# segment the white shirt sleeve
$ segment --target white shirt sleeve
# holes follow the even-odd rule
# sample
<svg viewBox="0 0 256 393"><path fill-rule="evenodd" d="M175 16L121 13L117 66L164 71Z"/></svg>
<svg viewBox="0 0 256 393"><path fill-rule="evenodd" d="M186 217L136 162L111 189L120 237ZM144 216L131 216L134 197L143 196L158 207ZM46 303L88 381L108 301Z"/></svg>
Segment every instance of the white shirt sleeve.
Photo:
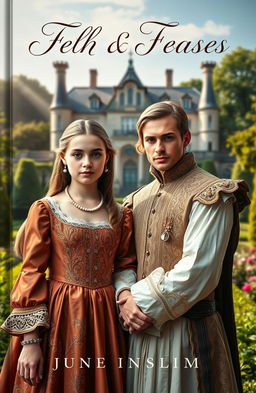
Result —
<svg viewBox="0 0 256 393"><path fill-rule="evenodd" d="M136 273L134 270L130 269L126 269L115 273L114 272L113 279L116 295L116 299L118 299L119 294L124 290L130 290L131 286L135 283L136 283Z"/></svg>
<svg viewBox="0 0 256 393"><path fill-rule="evenodd" d="M131 287L131 292L137 304L143 312L155 319L155 328L160 329L163 323L169 320L178 318L191 308L194 304L208 296L216 287L220 278L222 267L222 262L224 258L228 243L233 223L233 213L232 200L229 195L222 193L222 197L219 201L212 205L204 205L197 201L193 203L189 218L189 222L185 233L182 258L171 271L165 272L162 267L157 268L148 276L144 279L139 281Z"/></svg>

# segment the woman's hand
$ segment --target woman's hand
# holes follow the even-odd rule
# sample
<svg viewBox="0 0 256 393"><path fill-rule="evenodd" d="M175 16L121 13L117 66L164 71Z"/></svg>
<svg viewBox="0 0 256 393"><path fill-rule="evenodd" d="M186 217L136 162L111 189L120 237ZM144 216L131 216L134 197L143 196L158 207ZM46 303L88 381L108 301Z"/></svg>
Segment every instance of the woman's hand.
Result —
<svg viewBox="0 0 256 393"><path fill-rule="evenodd" d="M24 345L19 358L18 361L17 371L24 381L28 383L29 385L34 386L40 382L42 378L43 368L43 357L40 345L39 343L30 344Z"/></svg>
<svg viewBox="0 0 256 393"><path fill-rule="evenodd" d="M137 305L134 300L129 290L125 290L119 295L117 303L119 306L120 312L119 316L124 320L124 327L129 328L129 332L130 334L134 333L139 332L146 329L154 323L154 320L150 317L144 314Z"/></svg>

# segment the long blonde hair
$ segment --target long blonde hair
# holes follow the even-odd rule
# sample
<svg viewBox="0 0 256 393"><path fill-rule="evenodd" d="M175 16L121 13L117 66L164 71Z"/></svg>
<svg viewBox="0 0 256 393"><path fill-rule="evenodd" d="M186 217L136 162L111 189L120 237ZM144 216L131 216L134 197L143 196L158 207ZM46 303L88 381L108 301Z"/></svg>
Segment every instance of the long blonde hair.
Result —
<svg viewBox="0 0 256 393"><path fill-rule="evenodd" d="M114 172L114 157L115 151L107 134L103 127L100 124L93 120L85 120L76 120L67 126L62 135L59 141L59 146L53 168L52 174L50 179L48 191L46 195L49 196L53 196L63 191L67 185L71 184L71 177L68 171L63 173L64 165L61 159L61 153L65 153L66 150L71 139L76 136L82 134L99 136L98 137L103 141L106 148L106 152L108 157L107 166L108 171L103 173L98 180L98 188L103 195L105 204L108 214L110 224L112 228L116 225L118 221L119 211L117 203L114 200L113 192ZM17 234L14 246L14 251L18 256L22 257L25 231L25 221L20 228Z"/></svg>

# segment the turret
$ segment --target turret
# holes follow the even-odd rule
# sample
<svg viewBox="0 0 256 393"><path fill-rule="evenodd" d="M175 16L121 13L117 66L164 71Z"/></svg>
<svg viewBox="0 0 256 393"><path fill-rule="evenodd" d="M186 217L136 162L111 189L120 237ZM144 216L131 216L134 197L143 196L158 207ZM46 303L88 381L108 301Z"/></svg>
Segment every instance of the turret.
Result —
<svg viewBox="0 0 256 393"><path fill-rule="evenodd" d="M219 151L219 111L216 102L213 86L212 80L213 70L216 64L215 62L203 62L201 66L203 77L202 89L199 104L198 110L199 118L199 137L198 150L203 151Z"/></svg>
<svg viewBox="0 0 256 393"><path fill-rule="evenodd" d="M55 151L59 145L59 139L62 133L66 127L71 121L71 109L69 108L68 97L66 89L66 70L68 67L68 62L54 62L53 65L56 70L56 87L50 109L50 147L51 151Z"/></svg>

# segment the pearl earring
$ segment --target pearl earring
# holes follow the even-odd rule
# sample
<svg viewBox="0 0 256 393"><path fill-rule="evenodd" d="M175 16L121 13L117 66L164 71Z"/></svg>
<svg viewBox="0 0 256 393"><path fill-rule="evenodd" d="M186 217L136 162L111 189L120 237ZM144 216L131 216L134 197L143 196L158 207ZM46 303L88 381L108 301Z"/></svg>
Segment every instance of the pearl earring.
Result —
<svg viewBox="0 0 256 393"><path fill-rule="evenodd" d="M106 174L109 170L106 166L104 171Z"/></svg>
<svg viewBox="0 0 256 393"><path fill-rule="evenodd" d="M67 167L65 163L64 165L63 172L66 173L67 173Z"/></svg>

